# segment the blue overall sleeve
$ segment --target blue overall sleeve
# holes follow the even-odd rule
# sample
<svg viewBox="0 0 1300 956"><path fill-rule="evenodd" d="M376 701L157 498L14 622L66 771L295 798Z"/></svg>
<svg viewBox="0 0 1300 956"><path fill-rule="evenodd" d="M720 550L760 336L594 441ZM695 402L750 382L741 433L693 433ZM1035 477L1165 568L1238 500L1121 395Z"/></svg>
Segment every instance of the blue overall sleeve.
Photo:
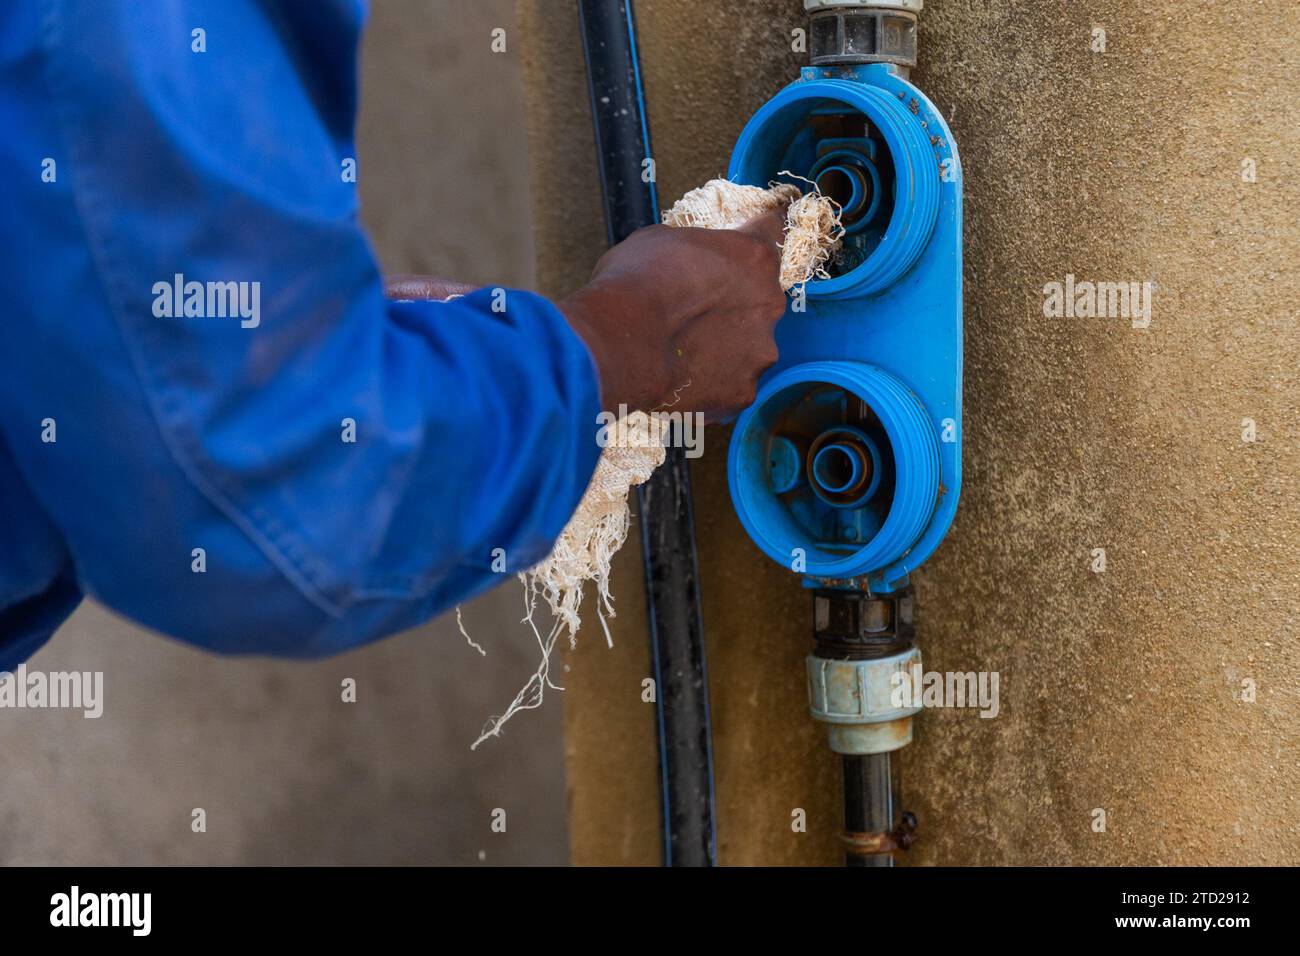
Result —
<svg viewBox="0 0 1300 956"><path fill-rule="evenodd" d="M0 533L0 669L31 653L57 624L38 611L45 590L66 604L69 584L148 627L213 650L303 656L335 652L413 626L544 558L581 497L597 461L598 381L590 354L553 304L531 292L489 288L448 303L386 301L375 260L359 223L353 134L358 44L365 8L351 1L27 0L0 12L0 172L5 260L0 266L0 489L12 497L0 513L21 512Z"/></svg>

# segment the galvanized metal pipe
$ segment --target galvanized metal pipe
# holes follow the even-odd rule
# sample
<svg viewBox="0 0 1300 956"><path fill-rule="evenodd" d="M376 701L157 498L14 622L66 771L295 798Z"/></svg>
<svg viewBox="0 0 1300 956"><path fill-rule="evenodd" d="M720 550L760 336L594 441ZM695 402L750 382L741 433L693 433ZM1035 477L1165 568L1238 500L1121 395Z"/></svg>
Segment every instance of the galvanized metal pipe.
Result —
<svg viewBox="0 0 1300 956"><path fill-rule="evenodd" d="M896 675L910 675L920 668L920 656L913 644L912 597L910 589L897 594L876 596L863 591L825 589L814 592L814 652L807 660L811 708L814 718L827 724L831 748L842 755L843 782L845 866L894 866L893 852L911 845L917 822L912 814L899 811L899 780L890 754L910 742L915 701L892 701Z"/></svg>
<svg viewBox="0 0 1300 956"><path fill-rule="evenodd" d="M892 867L894 863L891 846L896 814L897 784L893 771L890 752L866 755L844 755L843 760L845 863L846 867Z"/></svg>

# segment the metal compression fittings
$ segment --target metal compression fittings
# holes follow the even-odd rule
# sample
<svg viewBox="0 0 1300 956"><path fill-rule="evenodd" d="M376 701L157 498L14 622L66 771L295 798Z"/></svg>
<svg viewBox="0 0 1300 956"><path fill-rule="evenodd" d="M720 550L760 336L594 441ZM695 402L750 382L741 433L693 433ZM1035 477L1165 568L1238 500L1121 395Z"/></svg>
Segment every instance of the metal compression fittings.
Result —
<svg viewBox="0 0 1300 956"><path fill-rule="evenodd" d="M810 16L809 55L813 66L826 66L883 62L905 67L915 66L917 57L917 15L922 8L922 0L805 0L805 8Z"/></svg>
<svg viewBox="0 0 1300 956"><path fill-rule="evenodd" d="M893 9L918 14L923 9L923 0L804 0L805 11L812 12L834 7L872 7Z"/></svg>
<svg viewBox="0 0 1300 956"><path fill-rule="evenodd" d="M912 718L922 707L914 691L922 667L920 651L913 645L912 596L910 589L892 596L872 596L861 592L826 590L814 592L814 634L817 648L806 660L810 710L814 719L827 725L831 749L846 756L888 753L908 745L912 739Z"/></svg>

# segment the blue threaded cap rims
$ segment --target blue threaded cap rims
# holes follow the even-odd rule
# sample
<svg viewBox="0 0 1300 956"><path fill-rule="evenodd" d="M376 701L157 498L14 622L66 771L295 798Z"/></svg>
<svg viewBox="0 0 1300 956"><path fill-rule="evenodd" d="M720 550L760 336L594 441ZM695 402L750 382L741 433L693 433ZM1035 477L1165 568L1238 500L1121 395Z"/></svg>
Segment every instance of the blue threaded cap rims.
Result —
<svg viewBox="0 0 1300 956"><path fill-rule="evenodd" d="M728 476L734 506L745 530L767 556L790 569L802 553L801 571L815 578L859 578L899 561L918 540L934 514L939 493L940 465L937 432L920 400L899 378L874 365L852 361L817 361L794 366L776 374L761 387L754 404L741 415L734 429L729 452ZM893 464L892 495L877 532L863 542L828 541L797 514L786 493L791 489L774 487L771 446L792 411L812 393L828 386L839 388L865 403L882 426L886 442L879 452Z"/></svg>
<svg viewBox="0 0 1300 956"><path fill-rule="evenodd" d="M791 156L816 115L836 110L861 113L874 125L885 142L894 171L893 211L880 243L861 264L841 275L809 282L806 288L808 297L847 298L876 295L900 280L917 261L933 233L938 214L941 184L937 159L926 129L901 100L884 89L846 80L817 79L795 82L778 93L754 114L740 135L732 156L728 178L744 184L765 186L787 168L801 176L813 170L811 161L801 170Z"/></svg>

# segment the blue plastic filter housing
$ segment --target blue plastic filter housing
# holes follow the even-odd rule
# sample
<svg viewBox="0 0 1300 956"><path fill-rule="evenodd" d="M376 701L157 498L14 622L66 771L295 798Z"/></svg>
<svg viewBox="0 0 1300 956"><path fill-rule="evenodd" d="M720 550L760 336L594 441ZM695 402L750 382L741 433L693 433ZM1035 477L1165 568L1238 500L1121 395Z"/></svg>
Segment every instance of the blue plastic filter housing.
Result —
<svg viewBox="0 0 1300 956"><path fill-rule="evenodd" d="M809 68L758 111L744 129L732 155L731 180L754 185L812 180L843 207L844 247L828 267L832 278L810 281L803 298L795 297L776 330L780 361L762 380L755 402L736 423L729 455L729 484L738 516L751 538L772 559L804 575L808 586L859 588L885 594L906 585L909 573L933 553L951 525L960 490L962 346L962 175L958 153L946 123L930 101L892 65Z"/></svg>

